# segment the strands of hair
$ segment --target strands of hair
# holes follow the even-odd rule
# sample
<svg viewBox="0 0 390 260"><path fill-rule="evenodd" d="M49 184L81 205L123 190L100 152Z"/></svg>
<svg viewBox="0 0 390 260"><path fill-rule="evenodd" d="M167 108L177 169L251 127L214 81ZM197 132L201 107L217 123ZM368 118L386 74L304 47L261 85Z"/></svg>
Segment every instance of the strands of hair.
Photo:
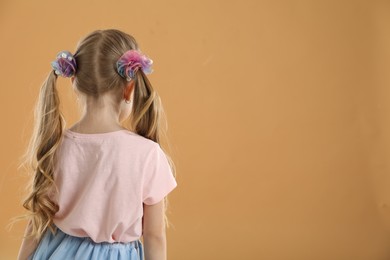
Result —
<svg viewBox="0 0 390 260"><path fill-rule="evenodd" d="M60 110L60 100L56 86L57 76L53 69L49 74L41 87L34 114L35 124L32 136L26 152L22 157L22 164L32 175L32 181L29 194L22 205L29 211L26 216L31 224L31 231L27 235L39 240L48 227L55 233L52 220L59 207L50 200L49 194L56 191L53 176L56 151L61 141L66 122ZM122 97L120 94L125 86L126 80L117 73L115 65L119 57L127 50L138 49L138 45L134 37L119 30L113 29L93 31L79 42L74 56L78 66L74 81L77 90L86 95L92 96L97 99L104 93L111 92L119 103ZM139 69L136 73L131 116L124 127L160 144L161 139L166 138L167 122L160 98L143 71ZM168 153L164 150L174 175L176 176L175 166ZM167 198L165 198L165 222L168 227L169 223L166 215L168 204Z"/></svg>

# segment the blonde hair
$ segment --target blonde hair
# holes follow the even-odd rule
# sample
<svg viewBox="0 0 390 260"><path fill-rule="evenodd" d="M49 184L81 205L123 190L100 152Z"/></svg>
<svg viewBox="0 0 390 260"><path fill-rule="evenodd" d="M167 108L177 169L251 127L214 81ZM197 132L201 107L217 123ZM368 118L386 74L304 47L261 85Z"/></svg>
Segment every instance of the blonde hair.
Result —
<svg viewBox="0 0 390 260"><path fill-rule="evenodd" d="M57 76L53 69L49 74L41 87L34 115L36 121L31 139L23 159L22 166L26 166L33 175L29 196L24 200L23 206L30 212L26 216L32 224L31 231L27 236L32 236L39 241L43 234L49 227L54 233L53 217L58 210L58 206L50 200L49 193L56 189L53 177L56 151L62 140L62 136L66 123L59 106L60 102L56 84ZM74 54L77 65L77 70L74 80L77 90L96 99L106 92L111 92L115 95L118 105L122 98L123 89L128 82L117 73L116 62L122 54L129 50L138 49L138 45L134 37L119 30L113 29L93 31L80 41ZM167 122L160 98L143 71L139 69L136 73L134 80L134 90L131 116L126 128L142 136L160 144L161 139L166 138ZM166 151L161 147L166 155L174 176L176 176L175 165ZM166 214L168 202L167 197L164 198L165 212L164 217L166 225L170 226Z"/></svg>

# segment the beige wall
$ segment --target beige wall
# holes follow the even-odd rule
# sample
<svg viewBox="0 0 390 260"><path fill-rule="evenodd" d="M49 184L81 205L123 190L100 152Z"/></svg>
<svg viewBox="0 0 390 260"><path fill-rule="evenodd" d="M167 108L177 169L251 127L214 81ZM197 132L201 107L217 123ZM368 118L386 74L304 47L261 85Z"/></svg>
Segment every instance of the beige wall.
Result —
<svg viewBox="0 0 390 260"><path fill-rule="evenodd" d="M0 259L15 259L25 223L17 224L11 233L4 228L10 218L23 212L20 203L26 178L17 172L18 159L26 145L32 126L32 109L41 83L50 69L50 62L60 50L67 49L74 52L77 41L86 33L99 28L119 28L135 36L144 52L154 60L154 73L149 77L163 99L168 117L172 156L177 165L179 186L170 197L172 227L169 231L169 260L255 259L312 260L330 259L335 260L390 259L390 75L388 71L390 67L390 1L261 1L253 0L231 1L110 1L67 1L67 3L48 1L4 1L0 2L1 77L0 82L1 149L0 202ZM60 78L59 88L63 110L69 125L77 120L77 109L69 81Z"/></svg>

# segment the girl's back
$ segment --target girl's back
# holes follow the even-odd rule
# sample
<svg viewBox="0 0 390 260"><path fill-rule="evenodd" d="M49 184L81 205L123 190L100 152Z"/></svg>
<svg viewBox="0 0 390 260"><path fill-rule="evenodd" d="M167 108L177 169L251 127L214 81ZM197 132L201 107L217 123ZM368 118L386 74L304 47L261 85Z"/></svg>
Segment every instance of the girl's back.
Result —
<svg viewBox="0 0 390 260"><path fill-rule="evenodd" d="M59 205L59 210L55 215L53 219L54 224L67 234L82 237L88 236L96 242L128 242L139 239L142 234L143 203L151 205L160 201L175 187L176 183L165 155L158 144L133 132L124 129L111 132L94 134L83 134L66 129L61 146L57 150L57 162L54 177L59 192L51 197L53 202Z"/></svg>

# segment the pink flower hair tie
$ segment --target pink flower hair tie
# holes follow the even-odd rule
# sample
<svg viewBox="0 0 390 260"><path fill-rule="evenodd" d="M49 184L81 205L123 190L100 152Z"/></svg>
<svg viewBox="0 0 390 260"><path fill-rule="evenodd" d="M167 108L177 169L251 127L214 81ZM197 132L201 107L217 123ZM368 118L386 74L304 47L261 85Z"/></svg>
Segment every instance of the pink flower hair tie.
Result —
<svg viewBox="0 0 390 260"><path fill-rule="evenodd" d="M151 66L154 62L140 51L138 50L129 50L124 53L118 60L116 64L118 73L124 78L126 78L128 82L129 81L135 77L135 73L137 72L140 67L145 74L149 74L153 72L153 70Z"/></svg>

